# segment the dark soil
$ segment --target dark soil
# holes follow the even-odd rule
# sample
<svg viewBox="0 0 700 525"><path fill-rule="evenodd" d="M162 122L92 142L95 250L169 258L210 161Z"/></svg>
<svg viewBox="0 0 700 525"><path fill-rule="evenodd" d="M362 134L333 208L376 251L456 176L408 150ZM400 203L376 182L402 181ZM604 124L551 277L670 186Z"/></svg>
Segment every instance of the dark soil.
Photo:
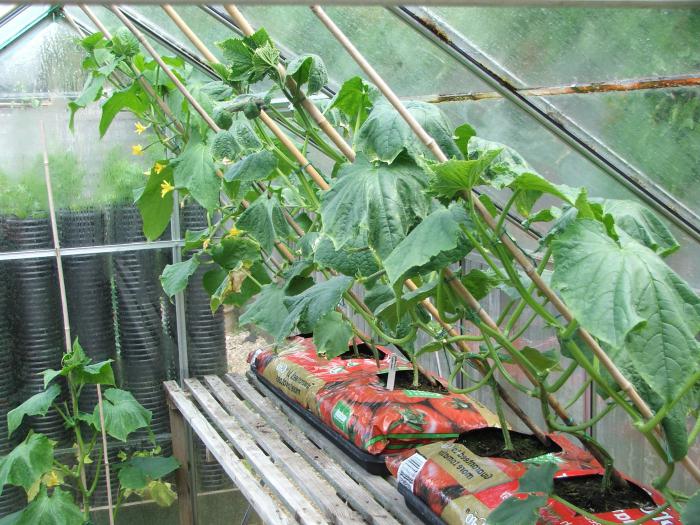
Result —
<svg viewBox="0 0 700 525"><path fill-rule="evenodd" d="M348 351L338 357L344 360L355 359L374 359L375 357L370 347L366 343L356 344L357 350L356 354L355 349L352 345L348 347ZM380 351L379 356L380 360L383 356L383 355Z"/></svg>
<svg viewBox="0 0 700 525"><path fill-rule="evenodd" d="M590 475L565 478L558 478L554 480L554 494L576 506L591 513L611 512L611 511L655 506L654 500L641 488L629 482L625 488L613 487L603 491L602 483L603 477L599 475Z"/></svg>
<svg viewBox="0 0 700 525"><path fill-rule="evenodd" d="M556 453L562 450L557 444L550 440L546 446L539 441L535 436L512 431L509 432L514 450L506 450L502 430L494 427L490 427L471 431L461 434L457 441L481 457L496 457L518 461L537 457L549 453Z"/></svg>
<svg viewBox="0 0 700 525"><path fill-rule="evenodd" d="M433 384L431 379L419 372L419 386L413 386L413 370L400 370L396 372L394 387L395 390L409 390L445 394L449 394L449 390L444 387L437 381ZM386 387L388 372L383 372L377 375L381 384Z"/></svg>

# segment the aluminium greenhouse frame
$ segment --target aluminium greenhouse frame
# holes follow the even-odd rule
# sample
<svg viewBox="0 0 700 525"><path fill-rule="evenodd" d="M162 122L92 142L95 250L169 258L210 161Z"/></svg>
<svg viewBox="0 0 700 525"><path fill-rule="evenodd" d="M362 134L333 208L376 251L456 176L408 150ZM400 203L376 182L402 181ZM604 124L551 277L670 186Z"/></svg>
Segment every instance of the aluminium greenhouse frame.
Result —
<svg viewBox="0 0 700 525"><path fill-rule="evenodd" d="M428 8L420 7L387 6L387 10L399 20L447 53L493 90L470 93L454 93L418 97L431 103L502 98L512 102L530 118L613 179L617 181L695 240L700 242L700 216L658 184L568 117L542 97L566 93L586 94L608 91L638 91L677 87L700 86L700 77L693 75L670 77L661 76L612 82L600 82L567 86L517 87L520 83L516 76L498 63L481 54L475 45ZM179 215L176 205L171 216L172 240L119 245L62 249L64 256L143 250L171 249L175 263L180 260L183 241L180 237ZM203 58L129 8L124 6L120 11L144 33L209 76L214 78L214 72ZM187 340L183 295L181 291L175 298L176 310L179 380L189 377L187 353ZM680 7L697 6L698 2L596 1L574 1L567 5L603 7ZM237 34L242 33L227 13L217 6L201 5L201 10ZM53 249L0 253L0 261L34 258L57 257ZM540 5L561 6L561 1L520 2L516 0L498 2L503 5ZM0 28L27 7L23 4L0 17ZM33 19L31 27L23 28L23 33L56 11L51 8L40 20ZM73 20L77 29L90 32L91 28ZM272 101L280 110L286 108L286 101ZM327 87L321 93L331 98L335 91ZM517 225L520 221L514 214L511 221ZM15 38L3 45L0 50L22 35L18 34ZM484 5L484 2L469 2L468 5ZM526 233L537 234L531 228Z"/></svg>

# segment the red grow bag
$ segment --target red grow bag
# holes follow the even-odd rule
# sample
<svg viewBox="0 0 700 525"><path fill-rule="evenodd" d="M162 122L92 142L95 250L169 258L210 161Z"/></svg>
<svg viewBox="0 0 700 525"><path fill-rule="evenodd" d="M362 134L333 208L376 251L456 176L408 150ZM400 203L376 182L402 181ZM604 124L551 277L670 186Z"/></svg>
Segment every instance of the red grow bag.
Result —
<svg viewBox="0 0 700 525"><path fill-rule="evenodd" d="M397 456L387 458L387 465L391 473L397 478L400 490L406 497L420 500L436 516L446 525L484 525L490 512L518 491L519 479L527 470L527 462L519 462L501 458L488 458L478 456L462 445L450 442L425 445ZM577 447L562 435L553 434L548 437L563 449L554 455L560 466L554 480L567 479L603 475L604 469L585 451ZM660 493L626 478L642 492L645 499L649 499L650 506L596 513L596 517L616 523L626 523L648 515L654 506L665 502ZM589 519L577 514L562 504L550 499L548 505L541 509L539 523L546 525L591 525ZM670 508L654 518L653 522L668 525L682 524L678 514Z"/></svg>
<svg viewBox="0 0 700 525"><path fill-rule="evenodd" d="M390 351L381 347L377 347L384 356L378 371L375 359L325 359L317 356L313 343L310 339L298 338L294 347L277 353L270 350L258 350L251 354L250 361L254 372L275 389L312 413L326 427L339 434L361 451L374 455L412 448L419 444L452 438L470 430L499 425L497 417L480 403L464 395L448 393L443 394L413 390L387 390L376 374L388 371ZM398 370L411 370L411 363L400 358L397 363Z"/></svg>

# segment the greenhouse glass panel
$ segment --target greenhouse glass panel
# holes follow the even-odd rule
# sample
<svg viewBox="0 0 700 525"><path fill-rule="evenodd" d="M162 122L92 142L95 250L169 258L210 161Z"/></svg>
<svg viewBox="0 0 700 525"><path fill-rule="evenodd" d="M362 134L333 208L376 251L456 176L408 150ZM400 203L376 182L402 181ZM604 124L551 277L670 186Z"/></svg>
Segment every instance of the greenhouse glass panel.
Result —
<svg viewBox="0 0 700 525"><path fill-rule="evenodd" d="M381 75L387 79L398 94L406 97L439 93L461 92L484 89L484 85L435 45L427 42L382 7L328 7L327 12L354 43ZM355 75L365 76L349 55L321 24L307 7L267 6L242 6L242 10L256 28L265 27L271 37L298 53L308 52L320 55L324 60L332 80L337 84Z"/></svg>
<svg viewBox="0 0 700 525"><path fill-rule="evenodd" d="M36 96L42 98L48 93L57 94L72 94L80 91L85 77L80 70L82 54L75 42L75 33L68 25L61 22L56 23L46 20L27 32L22 39L14 42L0 52L0 100L4 101L15 100L26 100Z"/></svg>
<svg viewBox="0 0 700 525"><path fill-rule="evenodd" d="M700 47L697 36L700 31L700 12L696 10L543 8L467 7L437 7L432 10L446 23L453 27L483 53L498 63L518 80L521 87L592 82L639 77L678 75L697 71L700 66Z"/></svg>
<svg viewBox="0 0 700 525"><path fill-rule="evenodd" d="M700 150L697 146L700 142L700 87L663 90L650 90L621 93L609 93L548 97L547 100L572 119L584 129L633 165L679 200L691 208L695 207L700 200L700 189L696 183L700 177Z"/></svg>
<svg viewBox="0 0 700 525"><path fill-rule="evenodd" d="M38 23L40 23L45 17L56 9L46 5L30 5L32 6L20 7L10 10L5 14L9 15L2 21L0 28L0 51L22 36Z"/></svg>

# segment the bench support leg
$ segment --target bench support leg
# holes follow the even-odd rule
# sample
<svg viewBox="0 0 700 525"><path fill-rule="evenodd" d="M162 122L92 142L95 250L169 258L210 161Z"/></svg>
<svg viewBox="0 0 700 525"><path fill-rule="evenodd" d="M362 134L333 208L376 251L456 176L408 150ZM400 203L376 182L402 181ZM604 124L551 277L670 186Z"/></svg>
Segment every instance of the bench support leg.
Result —
<svg viewBox="0 0 700 525"><path fill-rule="evenodd" d="M179 462L181 466L176 472L176 477L179 512L179 521L180 525L194 525L194 516L192 504L192 489L190 485L189 459L188 455L187 434L187 428L184 419L177 409L169 404L169 413L172 439L173 455Z"/></svg>

